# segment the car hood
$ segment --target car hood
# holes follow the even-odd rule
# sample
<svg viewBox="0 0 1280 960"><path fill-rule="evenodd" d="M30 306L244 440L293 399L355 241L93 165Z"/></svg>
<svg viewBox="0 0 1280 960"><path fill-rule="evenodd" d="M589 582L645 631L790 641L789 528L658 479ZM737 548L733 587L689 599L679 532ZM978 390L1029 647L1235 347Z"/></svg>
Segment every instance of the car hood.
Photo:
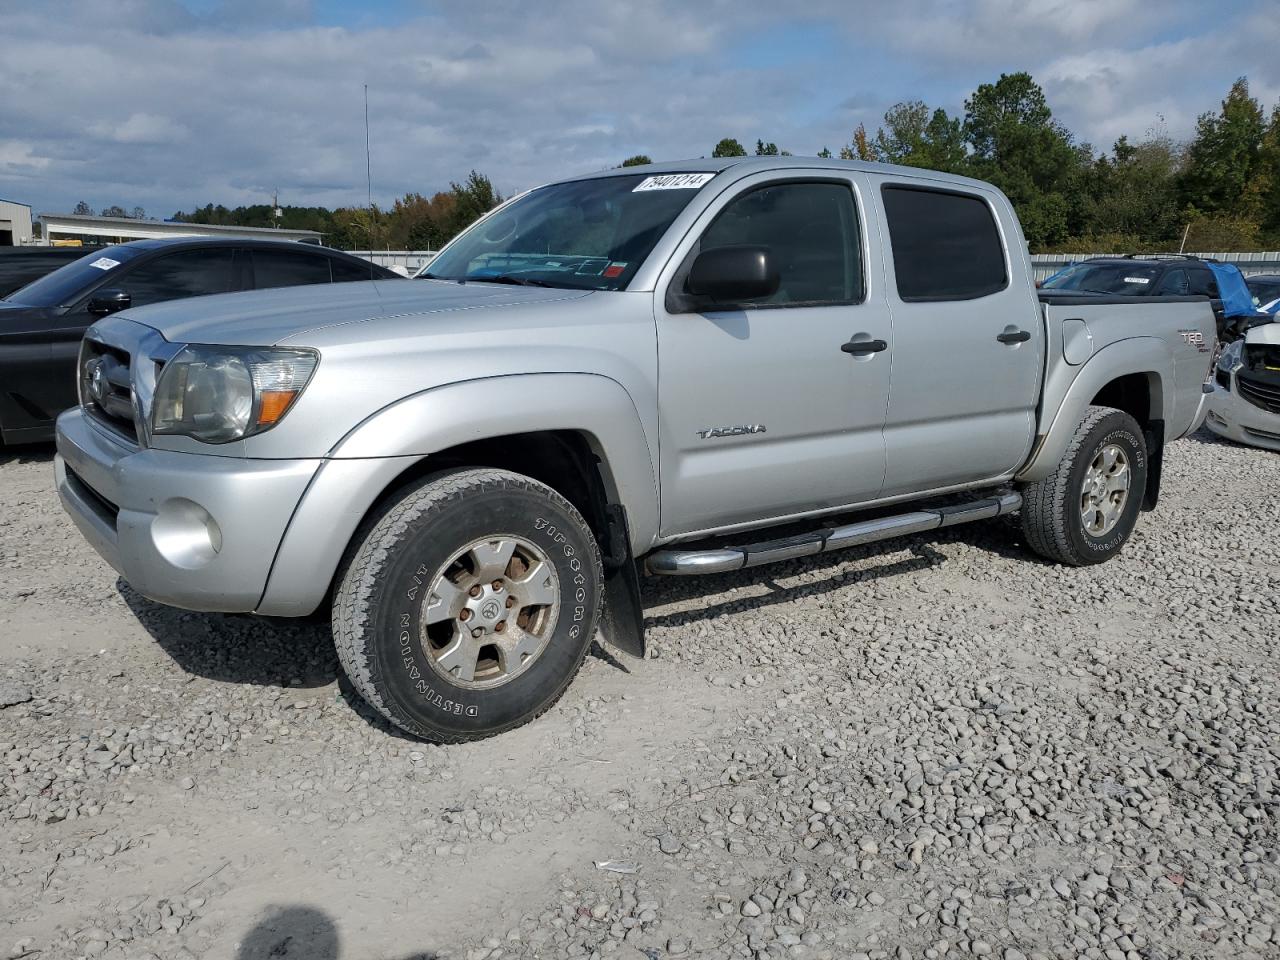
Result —
<svg viewBox="0 0 1280 960"><path fill-rule="evenodd" d="M158 330L169 342L232 345L272 345L288 339L304 345L306 333L332 327L403 316L521 305L586 296L590 291L543 288L475 282L397 279L391 280L311 285L186 299L124 311L118 316Z"/></svg>

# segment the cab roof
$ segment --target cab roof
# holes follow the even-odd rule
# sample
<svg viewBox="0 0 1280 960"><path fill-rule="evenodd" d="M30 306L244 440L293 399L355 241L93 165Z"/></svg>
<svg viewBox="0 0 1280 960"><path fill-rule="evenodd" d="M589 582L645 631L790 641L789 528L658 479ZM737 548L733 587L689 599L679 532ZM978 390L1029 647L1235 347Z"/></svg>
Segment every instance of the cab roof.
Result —
<svg viewBox="0 0 1280 960"><path fill-rule="evenodd" d="M811 170L815 169L845 172L854 171L945 182L994 190L994 185L978 179L921 168L864 161L800 156L746 156L742 157L703 158L664 162L637 166L613 168L576 176L562 178L554 182L558 183L607 177L683 173L720 173L732 170L737 177L762 172L800 169Z"/></svg>

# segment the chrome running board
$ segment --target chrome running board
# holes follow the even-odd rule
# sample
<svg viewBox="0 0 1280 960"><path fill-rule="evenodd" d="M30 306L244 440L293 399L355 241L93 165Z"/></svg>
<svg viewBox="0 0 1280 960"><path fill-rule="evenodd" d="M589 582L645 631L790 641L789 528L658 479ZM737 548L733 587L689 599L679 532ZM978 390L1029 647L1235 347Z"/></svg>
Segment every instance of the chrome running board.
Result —
<svg viewBox="0 0 1280 960"><path fill-rule="evenodd" d="M690 575L727 572L784 560L805 557L863 544L985 519L1017 511L1022 506L1022 495L1015 491L966 503L868 520L833 528L829 527L784 538L737 546L699 550L661 549L646 557L646 567L650 573L660 575Z"/></svg>

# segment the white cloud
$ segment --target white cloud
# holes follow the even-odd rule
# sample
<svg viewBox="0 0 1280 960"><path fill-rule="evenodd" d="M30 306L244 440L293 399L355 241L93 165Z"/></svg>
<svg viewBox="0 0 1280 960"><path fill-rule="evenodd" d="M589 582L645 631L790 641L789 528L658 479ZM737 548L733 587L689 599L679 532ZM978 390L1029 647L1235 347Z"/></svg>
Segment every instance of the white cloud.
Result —
<svg viewBox="0 0 1280 960"><path fill-rule="evenodd" d="M872 126L891 102L918 97L957 112L967 92L1009 70L1028 69L1044 84L1053 108L1083 138L1105 147L1122 131L1138 137L1162 113L1174 135L1187 135L1196 114L1214 107L1235 75L1247 73L1269 104L1280 94L1280 21L1261 0L1237 5L1235 16L1208 23L1192 0L1172 0L1157 13L1135 0L900 0L891 7L869 0L812 0L801 9L758 0L650 0L559 0L533 5L524 0L439 0L410 21L388 25L361 10L348 28L318 25L308 0L225 0L196 15L172 0L121 0L117 3L34 4L0 0L7 54L0 61L0 191L50 206L140 204L159 214L200 204L261 202L278 187L283 203L339 205L362 202L364 194L363 84L369 85L375 195L384 202L408 190L430 192L479 168L506 193L576 171L608 167L637 152L664 159L708 153L721 136L763 137L800 153L846 142L859 119ZM774 60L741 53L745 37L765 48L799 24L831 38L830 49ZM1177 28L1189 38L1171 42L1156 33Z"/></svg>
<svg viewBox="0 0 1280 960"><path fill-rule="evenodd" d="M51 162L49 158L37 155L32 144L14 140L0 140L0 173L11 173L15 175L28 175L33 172L48 168Z"/></svg>

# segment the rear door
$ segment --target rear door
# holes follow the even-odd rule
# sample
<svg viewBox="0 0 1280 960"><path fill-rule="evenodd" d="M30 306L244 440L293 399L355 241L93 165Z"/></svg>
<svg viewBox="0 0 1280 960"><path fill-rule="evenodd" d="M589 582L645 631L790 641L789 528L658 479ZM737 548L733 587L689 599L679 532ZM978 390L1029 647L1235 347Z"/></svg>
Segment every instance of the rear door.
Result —
<svg viewBox="0 0 1280 960"><path fill-rule="evenodd" d="M890 395L885 426L886 461L885 496L924 492L1009 476L1024 462L1033 441L1045 346L1044 326L1030 276L1025 243L1006 201L997 193L975 187L951 188L875 175L875 196L883 219L894 333Z"/></svg>
<svg viewBox="0 0 1280 960"><path fill-rule="evenodd" d="M832 508L875 498L883 481L884 453L882 435L889 371L884 349L848 352L841 348L851 340L890 342L891 328L876 246L868 243L860 193L866 190L861 176L827 171L758 174L733 185L705 210L662 273L655 296L658 342L662 534L670 536ZM767 300L685 313L665 293L681 289L692 259L701 251L732 245L766 245L781 273L780 290Z"/></svg>

